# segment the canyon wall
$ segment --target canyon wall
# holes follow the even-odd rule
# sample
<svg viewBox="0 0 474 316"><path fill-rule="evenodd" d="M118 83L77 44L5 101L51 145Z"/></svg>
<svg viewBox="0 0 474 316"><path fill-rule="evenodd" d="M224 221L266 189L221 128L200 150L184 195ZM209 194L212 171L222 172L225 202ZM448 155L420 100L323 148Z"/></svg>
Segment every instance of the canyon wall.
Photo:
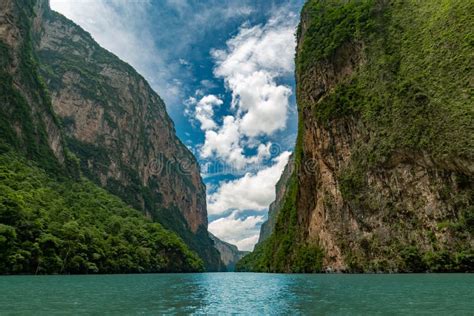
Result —
<svg viewBox="0 0 474 316"><path fill-rule="evenodd" d="M199 166L194 156L178 138L172 121L168 115L163 101L133 68L97 44L89 34L77 25L63 16L51 10L47 0L23 0L19 2L2 0L0 27L2 75L2 139L39 164L41 168L60 174L64 171L70 176L79 178L83 175L112 194L118 196L128 205L143 212L146 217L177 233L204 261L207 270L220 270L223 266L213 242L208 236L205 188L201 178Z"/></svg>
<svg viewBox="0 0 474 316"><path fill-rule="evenodd" d="M474 10L473 4L467 1L326 1L312 0L307 2L302 12L297 41L296 71L299 130L295 153L295 168L277 218L273 234L238 264L240 270L284 272L311 272L328 271L370 272L474 271L474 240L472 236L474 224L474 156L473 43L474 19L467 12Z"/></svg>

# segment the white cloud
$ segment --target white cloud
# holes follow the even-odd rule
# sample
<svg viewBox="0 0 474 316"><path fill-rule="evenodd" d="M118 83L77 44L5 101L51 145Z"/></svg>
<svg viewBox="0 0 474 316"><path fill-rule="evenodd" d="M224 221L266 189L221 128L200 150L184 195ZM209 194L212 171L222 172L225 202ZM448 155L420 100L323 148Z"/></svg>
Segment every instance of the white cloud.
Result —
<svg viewBox="0 0 474 316"><path fill-rule="evenodd" d="M240 136L239 127L234 117L232 116L226 116L223 120L223 124L218 131L211 130L207 130L205 134L205 142L201 149L201 156L204 158L210 158L214 155L221 158L225 159L225 161L239 169L245 167L246 163L246 159L243 153L243 149L240 145Z"/></svg>
<svg viewBox="0 0 474 316"><path fill-rule="evenodd" d="M196 104L195 111L194 110L195 117L201 124L201 129L205 131L208 130L215 129L217 126L213 119L214 113L214 107L222 105L223 101L214 95L206 95L199 100ZM196 99L192 97L189 99L191 103L195 103Z"/></svg>
<svg viewBox="0 0 474 316"><path fill-rule="evenodd" d="M214 193L208 194L208 211L209 215L219 215L224 214L230 210L236 210L241 211L248 210L263 211L267 209L269 205L275 198L275 186L281 175L288 161L290 154L289 152L284 152L276 158L273 165L261 170L254 174L248 173L244 176L238 179L221 183L218 189Z"/></svg>
<svg viewBox="0 0 474 316"><path fill-rule="evenodd" d="M214 72L217 77L223 78L228 88L232 91L233 99L233 106L237 108L239 114L243 115L241 119L241 130L244 135L253 137L263 134L269 135L276 131L285 127L288 111L291 89L287 86L276 84L276 78L291 75L294 69L294 62L295 40L294 33L297 19L286 16L273 17L265 26L260 25L252 27L242 27L238 35L227 42L227 50L213 50L212 54L216 61L217 65Z"/></svg>
<svg viewBox="0 0 474 316"><path fill-rule="evenodd" d="M257 71L246 77L239 75L232 79L233 93L235 98L239 104L239 110L245 114L239 119L241 134L251 137L255 137L263 134L270 135L274 132L285 128L287 118L289 103L288 99L291 94L291 89L282 85L277 85L273 82L270 73L263 71Z"/></svg>
<svg viewBox="0 0 474 316"><path fill-rule="evenodd" d="M261 144L257 147L257 151L255 155L251 156L246 156L244 153L244 145L245 141L240 134L238 121L236 121L234 117L229 115L224 117L222 126L217 130L207 129L205 135L205 142L201 149L200 153L202 158L210 158L215 155L236 170L240 170L251 164L260 163L271 156L270 149L272 143Z"/></svg>
<svg viewBox="0 0 474 316"><path fill-rule="evenodd" d="M289 110L289 98L292 93L290 87L276 83L279 78L291 76L294 69L294 58L295 40L294 33L297 21L296 16L280 11L275 17L269 20L267 24L250 27L244 23L236 36L227 41L227 48L223 50L210 50L216 64L214 71L215 76L224 80L226 86L232 93L231 115L225 117L221 126L216 129L206 131L205 142L201 149L201 158L211 158L215 156L236 168L243 168L250 163L260 163L264 156L246 157L244 154L247 144L253 144L260 136L270 136L276 132L285 128Z"/></svg>
<svg viewBox="0 0 474 316"><path fill-rule="evenodd" d="M259 231L259 227L264 220L264 216L249 216L243 219L237 217L237 212L234 212L227 217L220 218L210 223L208 228L210 232L219 238L225 241L235 245L241 250L245 250L249 251L253 249L254 244L258 241Z"/></svg>
<svg viewBox="0 0 474 316"><path fill-rule="evenodd" d="M231 78L236 75L249 75L256 71L265 70L280 75L288 74L293 72L293 63L295 44L296 46L294 34L296 25L296 20L294 15L284 16L280 11L280 15L273 18L264 25L259 25L252 27L242 26L238 34L227 42L227 50L213 50L212 53L217 60L219 65L215 72L220 77Z"/></svg>
<svg viewBox="0 0 474 316"><path fill-rule="evenodd" d="M202 80L201 79L200 84L203 86L208 89L212 89L217 87L217 86L213 81L207 80Z"/></svg>

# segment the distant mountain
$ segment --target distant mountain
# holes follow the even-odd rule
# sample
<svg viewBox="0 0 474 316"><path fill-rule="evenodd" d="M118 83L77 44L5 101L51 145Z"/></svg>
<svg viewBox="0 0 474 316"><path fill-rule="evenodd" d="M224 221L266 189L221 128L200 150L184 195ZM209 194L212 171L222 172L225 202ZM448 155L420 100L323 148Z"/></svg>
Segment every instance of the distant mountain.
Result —
<svg viewBox="0 0 474 316"><path fill-rule="evenodd" d="M297 98L299 113L299 131L294 155L295 167L285 186L285 197L277 199L278 210L273 209L270 218L276 217L273 232L260 243L253 252L238 263L238 270L247 271L296 272L344 271L351 272L371 272L474 271L474 137L473 63L474 5L473 1L391 1L387 0L331 1L309 0L304 7L298 31L296 64Z"/></svg>
<svg viewBox="0 0 474 316"><path fill-rule="evenodd" d="M238 261L244 256L250 252L246 251L240 251L236 246L229 243L223 241L218 238L210 233L209 236L214 242L214 246L220 252L220 257L226 268L226 271L230 272L235 270L235 266Z"/></svg>

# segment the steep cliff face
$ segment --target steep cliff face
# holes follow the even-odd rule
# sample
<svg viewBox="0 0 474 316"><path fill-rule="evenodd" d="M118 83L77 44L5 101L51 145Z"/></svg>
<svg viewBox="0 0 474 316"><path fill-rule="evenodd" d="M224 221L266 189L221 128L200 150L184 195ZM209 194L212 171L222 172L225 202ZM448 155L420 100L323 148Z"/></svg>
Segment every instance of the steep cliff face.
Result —
<svg viewBox="0 0 474 316"><path fill-rule="evenodd" d="M207 227L205 189L200 177L198 164L193 156L176 136L173 124L166 112L164 103L143 78L129 66L99 46L88 34L66 18L46 8L38 12L38 17L43 19L41 26L40 37L36 49L42 65L42 72L51 91L54 110L62 120L68 137L73 144L71 147L83 161L84 171L99 182L103 186L119 193L129 192L127 197L130 203L150 212L157 207L171 208L175 207L181 212L193 233L201 226Z"/></svg>
<svg viewBox="0 0 474 316"><path fill-rule="evenodd" d="M0 73L1 123L0 128L2 141L24 152L31 158L39 159L49 169L54 169L65 162L65 155L63 141L58 122L51 107L50 97L38 73L33 56L30 31L31 25L31 16L33 9L33 4L29 3L19 7L14 1L2 0L0 15Z"/></svg>
<svg viewBox="0 0 474 316"><path fill-rule="evenodd" d="M240 251L236 246L223 241L211 234L209 234L214 243L215 248L219 251L221 260L225 266L225 270L228 272L231 272L235 270L235 266L238 261L249 252L244 251Z"/></svg>
<svg viewBox="0 0 474 316"><path fill-rule="evenodd" d="M299 29L296 64L297 94L300 124L295 156L296 168L273 234L254 255L243 260L241 269L253 270L309 272L325 270L338 271L469 271L474 270L473 205L474 141L473 137L474 115L472 84L473 61L472 57L474 21L469 14L474 8L473 3L461 1L360 1L349 2L312 0L305 5Z"/></svg>
<svg viewBox="0 0 474 316"><path fill-rule="evenodd" d="M276 185L276 195L275 200L270 204L268 214L268 219L262 224L260 232L259 239L257 245L261 243L269 237L272 233L276 224L277 219L279 211L282 207L289 183L289 180L294 170L294 157L295 156L291 155L287 164L279 180Z"/></svg>
<svg viewBox="0 0 474 316"><path fill-rule="evenodd" d="M36 14L47 7L47 1L21 0L0 0L0 274L119 273L144 272L194 272L204 270L203 261L174 233L163 228L160 224L153 222L118 198L82 177L79 168L79 160L68 149L61 125L53 110L50 95L41 75L37 57L33 49L43 22L42 15Z"/></svg>
<svg viewBox="0 0 474 316"><path fill-rule="evenodd" d="M89 34L66 18L50 10L47 1L41 1L36 10L35 29L35 49L41 65L41 73L51 93L53 108L61 121L69 148L80 159L82 172L90 179L109 191L119 196L130 205L145 212L148 216L180 234L190 246L202 256L210 270L220 269L219 257L207 235L207 219L205 187L200 176L199 167L193 155L180 141L175 134L174 126L166 111L164 103L143 78L131 67L98 45Z"/></svg>

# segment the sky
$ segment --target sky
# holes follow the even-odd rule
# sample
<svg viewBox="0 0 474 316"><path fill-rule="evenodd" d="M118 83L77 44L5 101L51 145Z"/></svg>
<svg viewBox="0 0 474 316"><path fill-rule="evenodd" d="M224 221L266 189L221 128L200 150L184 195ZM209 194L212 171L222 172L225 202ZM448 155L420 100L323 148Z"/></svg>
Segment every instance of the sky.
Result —
<svg viewBox="0 0 474 316"><path fill-rule="evenodd" d="M52 9L62 13L89 32L99 44L133 66L165 101L168 112L175 123L178 138L194 153L200 164L202 176L207 188L209 231L221 239L236 245L241 250L252 250L258 239L261 224L266 220L269 204L275 199L275 186L287 162L295 142L297 126L294 73L295 33L303 0L54 0L50 0Z"/></svg>

